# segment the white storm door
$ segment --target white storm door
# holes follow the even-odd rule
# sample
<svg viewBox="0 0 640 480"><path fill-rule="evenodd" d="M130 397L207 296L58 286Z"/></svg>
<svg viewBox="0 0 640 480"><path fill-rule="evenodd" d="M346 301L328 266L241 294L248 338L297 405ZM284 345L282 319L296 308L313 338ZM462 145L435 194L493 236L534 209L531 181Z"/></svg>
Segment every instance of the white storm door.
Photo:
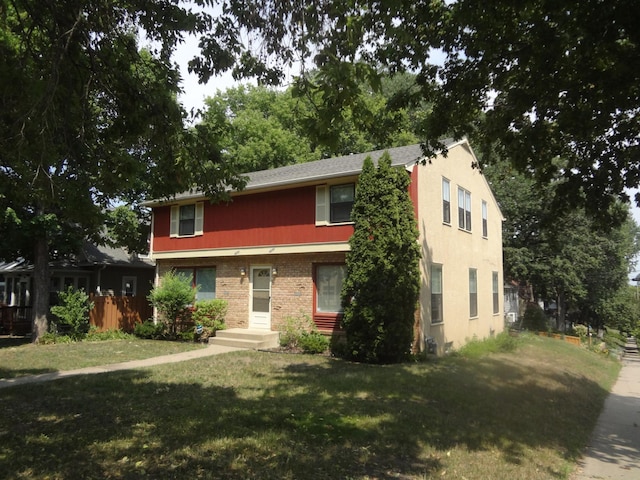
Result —
<svg viewBox="0 0 640 480"><path fill-rule="evenodd" d="M271 330L271 268L262 266L260 267L251 267L250 277L251 281L250 315L249 324L249 328L262 329Z"/></svg>

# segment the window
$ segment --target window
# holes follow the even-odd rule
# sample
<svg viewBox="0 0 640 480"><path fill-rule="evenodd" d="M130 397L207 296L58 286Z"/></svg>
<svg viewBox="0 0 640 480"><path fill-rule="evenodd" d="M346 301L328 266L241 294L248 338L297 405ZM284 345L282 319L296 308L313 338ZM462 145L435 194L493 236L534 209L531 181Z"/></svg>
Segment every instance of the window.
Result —
<svg viewBox="0 0 640 480"><path fill-rule="evenodd" d="M469 295L470 313L470 317L477 317L478 313L477 294L477 270L472 268L469 271Z"/></svg>
<svg viewBox="0 0 640 480"><path fill-rule="evenodd" d="M471 231L471 194L466 190L460 187L458 189L458 214L459 228L467 231Z"/></svg>
<svg viewBox="0 0 640 480"><path fill-rule="evenodd" d="M170 237L177 237L203 235L203 222L204 206L202 202L191 204L171 207L170 232Z"/></svg>
<svg viewBox="0 0 640 480"><path fill-rule="evenodd" d="M498 315L499 311L499 281L498 272L492 272L492 282L493 304L493 313Z"/></svg>
<svg viewBox="0 0 640 480"><path fill-rule="evenodd" d="M345 185L321 186L316 187L316 224L341 223L350 222L355 193L355 184L343 184Z"/></svg>
<svg viewBox="0 0 640 480"><path fill-rule="evenodd" d="M488 237L488 224L487 217L488 219L487 206L487 202L483 200L482 203L482 234L484 238Z"/></svg>
<svg viewBox="0 0 640 480"><path fill-rule="evenodd" d="M342 284L346 275L346 265L318 265L316 269L316 311L326 313L338 313L342 312L341 297Z"/></svg>
<svg viewBox="0 0 640 480"><path fill-rule="evenodd" d="M199 285L199 289L196 295L196 301L214 299L216 298L216 269L213 267L208 267L206 268L176 268L174 273L178 274L187 275L191 280L194 287Z"/></svg>
<svg viewBox="0 0 640 480"><path fill-rule="evenodd" d="M443 306L442 283L442 265L431 265L431 323L439 323L443 322Z"/></svg>
<svg viewBox="0 0 640 480"><path fill-rule="evenodd" d="M123 276L122 281L122 296L135 296L137 288L137 280L135 276Z"/></svg>
<svg viewBox="0 0 640 480"><path fill-rule="evenodd" d="M447 224L451 223L450 198L450 181L444 178L442 180L442 189L443 211L443 223Z"/></svg>

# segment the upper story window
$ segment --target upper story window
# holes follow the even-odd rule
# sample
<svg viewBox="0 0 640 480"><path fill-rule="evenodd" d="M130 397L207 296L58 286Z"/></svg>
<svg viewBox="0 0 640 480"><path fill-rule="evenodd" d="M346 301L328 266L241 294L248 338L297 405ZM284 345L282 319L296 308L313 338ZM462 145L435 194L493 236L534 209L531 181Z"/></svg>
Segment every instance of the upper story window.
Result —
<svg viewBox="0 0 640 480"><path fill-rule="evenodd" d="M443 223L447 224L451 224L451 211L450 188L450 183L448 179L444 178L442 180L442 195L443 217Z"/></svg>
<svg viewBox="0 0 640 480"><path fill-rule="evenodd" d="M204 205L201 201L197 203L171 207L171 214L170 237L194 236L203 234L203 221Z"/></svg>
<svg viewBox="0 0 640 480"><path fill-rule="evenodd" d="M471 231L471 196L470 192L458 186L458 218L459 228L467 231Z"/></svg>
<svg viewBox="0 0 640 480"><path fill-rule="evenodd" d="M322 224L345 223L351 221L351 213L354 201L355 193L355 184L351 183L349 184L335 185L329 186L325 185L316 187L316 224Z"/></svg>
<svg viewBox="0 0 640 480"><path fill-rule="evenodd" d="M487 202L483 200L482 203L482 234L484 238L488 237L488 211Z"/></svg>

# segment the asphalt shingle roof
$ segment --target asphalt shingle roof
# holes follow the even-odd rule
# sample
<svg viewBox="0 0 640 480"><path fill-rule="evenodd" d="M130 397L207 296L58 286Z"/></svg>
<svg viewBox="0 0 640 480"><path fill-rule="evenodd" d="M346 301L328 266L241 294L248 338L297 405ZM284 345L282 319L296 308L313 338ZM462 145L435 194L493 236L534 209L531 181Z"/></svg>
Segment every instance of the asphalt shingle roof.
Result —
<svg viewBox="0 0 640 480"><path fill-rule="evenodd" d="M375 165L385 151L389 152L393 166L409 166L425 157L419 144L407 146L388 148L369 152L347 155L253 172L246 174L248 181L244 191L283 186L317 180L323 180L360 174L365 157L371 156ZM170 201L203 198L203 193L195 189L178 194ZM153 200L144 203L148 206L166 202L166 200ZM448 149L455 143L451 138L442 141Z"/></svg>

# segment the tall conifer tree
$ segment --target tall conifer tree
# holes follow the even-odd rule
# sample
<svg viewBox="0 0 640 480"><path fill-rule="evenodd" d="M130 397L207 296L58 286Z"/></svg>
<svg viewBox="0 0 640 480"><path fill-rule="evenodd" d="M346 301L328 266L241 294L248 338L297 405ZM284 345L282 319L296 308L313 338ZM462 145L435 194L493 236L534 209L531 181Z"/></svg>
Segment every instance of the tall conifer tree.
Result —
<svg viewBox="0 0 640 480"><path fill-rule="evenodd" d="M352 215L354 223L354 233L350 240L350 249L346 258L347 276L343 285L342 296L344 308L343 326L347 336L347 354L351 359L372 363L394 363L406 359L410 353L413 337L414 316L420 288L418 232L412 203L407 190L411 179L405 170L392 168L390 156L386 152L379 161L377 170L370 157L365 160L356 192Z"/></svg>

